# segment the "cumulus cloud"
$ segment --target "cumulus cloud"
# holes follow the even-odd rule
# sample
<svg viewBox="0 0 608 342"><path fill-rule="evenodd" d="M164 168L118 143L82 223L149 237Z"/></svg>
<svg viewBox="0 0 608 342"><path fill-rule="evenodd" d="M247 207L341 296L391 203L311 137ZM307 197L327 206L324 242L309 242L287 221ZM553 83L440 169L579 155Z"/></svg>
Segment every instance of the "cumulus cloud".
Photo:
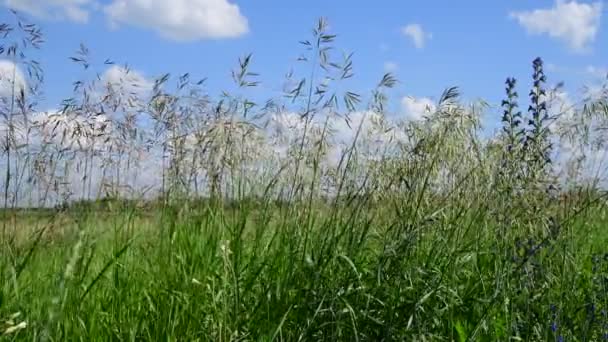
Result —
<svg viewBox="0 0 608 342"><path fill-rule="evenodd" d="M351 144L356 135L357 130L361 127L361 134L366 134L372 126L373 119L378 119L379 114L371 112L355 112L350 114L349 113L348 124L346 118L335 116L329 117L328 125L331 131L331 135L338 144ZM291 112L282 112L272 116L270 122L270 134L276 137L281 137L284 139L276 141L281 144L287 141L293 142L301 138L306 124L305 121L299 114ZM322 130L325 123L326 117L316 117L308 124L308 132L316 130Z"/></svg>
<svg viewBox="0 0 608 342"><path fill-rule="evenodd" d="M87 23L93 11L102 9L112 27L123 25L129 25L152 30L166 38L179 41L192 41L205 39L233 38L246 34L249 30L248 20L240 11L239 6L228 0L110 0L102 8L97 0L1 0L5 6L43 19L62 20L67 20L80 23Z"/></svg>
<svg viewBox="0 0 608 342"><path fill-rule="evenodd" d="M436 107L433 101L429 98L424 97L418 98L407 96L402 99L401 102L402 110L408 120L420 120L425 116L435 111Z"/></svg>
<svg viewBox="0 0 608 342"><path fill-rule="evenodd" d="M108 133L111 129L111 123L108 117L104 115L99 115L88 117L81 116L75 113L54 110L50 111L36 113L32 119L32 125L37 128L34 132L33 141L39 140L42 144L53 144L61 148L65 148L77 150L90 148L95 145L97 149L104 149L104 135Z"/></svg>
<svg viewBox="0 0 608 342"><path fill-rule="evenodd" d="M56 110L32 113L29 117L27 122L23 120L16 120L11 127L13 143L16 145L22 145L27 144L34 151L40 149L43 145L48 146L52 145L59 149L67 149L75 151L87 149L93 147L97 150L102 150L107 147L105 143L105 135L111 131L112 124L108 117L104 115L98 115L89 117L85 117L72 112L64 112ZM6 135L9 129L8 123L3 119L0 123L0 136Z"/></svg>
<svg viewBox="0 0 608 342"><path fill-rule="evenodd" d="M128 110L140 108L151 98L154 85L154 81L148 78L142 73L136 70L123 66L113 65L106 70L99 76L99 80L93 89L90 93L91 98L95 101L103 101L107 103L112 103L111 108L116 111L120 112L124 110Z"/></svg>
<svg viewBox="0 0 608 342"><path fill-rule="evenodd" d="M371 111L359 111L348 114L348 120L342 116L316 117L308 125L308 137L316 136L323 128L327 120L330 142L325 161L331 166L337 166L344 152L356 141L358 152L364 154L368 158L380 158L396 143L405 141L406 137L403 132L392 128L396 126L395 122L378 113ZM272 116L269 127L271 149L280 156L284 157L288 150L287 146L292 146L300 140L304 131L305 122L298 113L282 112Z"/></svg>
<svg viewBox="0 0 608 342"><path fill-rule="evenodd" d="M429 33L425 32L421 25L413 23L414 24L409 24L401 28L401 33L407 37L411 39L417 49L421 49L424 48L427 39L429 39L433 36Z"/></svg>
<svg viewBox="0 0 608 342"><path fill-rule="evenodd" d="M594 42L599 28L602 9L602 2L586 3L574 1L557 0L553 7L528 11L516 11L510 13L510 17L513 18L531 34L538 35L547 35L553 38L565 42L572 50L580 52L586 50L590 44Z"/></svg>
<svg viewBox="0 0 608 342"><path fill-rule="evenodd" d="M27 13L34 16L47 19L53 19L68 20L80 23L86 23L89 19L90 8L94 5L94 2L90 0L4 0L5 5L10 8Z"/></svg>
<svg viewBox="0 0 608 342"><path fill-rule="evenodd" d="M124 66L113 65L105 71L101 78L102 83L126 94L140 95L144 95L150 92L155 83L148 79L140 72Z"/></svg>
<svg viewBox="0 0 608 342"><path fill-rule="evenodd" d="M226 38L232 38L240 36L248 32L248 19L242 15L238 6L226 0L175 0L171 1L161 0L114 0L103 8L111 24L116 27L121 24L130 25L153 30L165 38L181 41L191 41L203 39Z"/></svg>
<svg viewBox="0 0 608 342"><path fill-rule="evenodd" d="M0 97L4 98L9 97L13 94L13 90L15 90L15 94L17 94L22 90L27 91L27 83L24 75L20 68L11 61L5 60L0 60Z"/></svg>
<svg viewBox="0 0 608 342"><path fill-rule="evenodd" d="M549 93L548 104L548 112L550 116L561 115L568 117L572 116L576 113L574 102L571 98L568 92L561 90Z"/></svg>
<svg viewBox="0 0 608 342"><path fill-rule="evenodd" d="M562 125L566 126L572 123L572 121L576 119L577 108L576 107L575 101L568 92L561 89L558 89L553 91L549 91L546 98L548 115L553 119L549 125L551 131L558 131Z"/></svg>

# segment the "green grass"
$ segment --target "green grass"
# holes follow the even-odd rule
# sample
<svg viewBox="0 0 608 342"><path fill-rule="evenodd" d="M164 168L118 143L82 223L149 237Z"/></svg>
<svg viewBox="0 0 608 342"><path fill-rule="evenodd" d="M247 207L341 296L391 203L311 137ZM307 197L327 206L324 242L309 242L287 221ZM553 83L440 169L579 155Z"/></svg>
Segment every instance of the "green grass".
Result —
<svg viewBox="0 0 608 342"><path fill-rule="evenodd" d="M516 80L508 78L501 116L481 101L472 105L461 104L457 87L447 88L422 121L398 121L388 114L388 91L399 83L390 73L383 76L368 98L344 89L353 75L352 54L335 59L334 39L325 20L319 20L310 39L301 41L305 56L298 59L305 68L288 77L282 99L255 103L246 95L259 81L247 54L233 73L236 91L213 98L187 74L178 77L175 89L169 85L169 75L156 78L154 89L140 99L94 77L74 83L74 96L64 102L62 112L46 116L36 111L37 87L43 79L39 64L27 58L44 40L35 25L23 24L17 16L16 24L4 25L0 55L27 69L29 91L14 91L0 99L2 205L0 213L0 340L50 341L597 341L608 338L608 216L606 184L596 158L605 150L608 94L584 101L565 116L548 114L554 89L546 89L542 59L535 59L528 114L519 112ZM502 131L490 136L481 128L482 113L503 121ZM353 140L339 142L330 127L341 123L345 119ZM89 70L89 50L83 45L72 60ZM285 113L286 132L272 132L266 127ZM156 182L149 186L138 181L150 177Z"/></svg>
<svg viewBox="0 0 608 342"><path fill-rule="evenodd" d="M513 225L503 236L495 234L500 227L484 200L468 203L452 198L450 204L429 202L418 210L436 215L417 219L360 202L348 207L319 206L314 209L292 205L283 212L260 203L247 202L235 208L219 208L209 204L169 206L149 216L125 208L104 216L83 211L62 213L61 226L52 224L58 216L29 221L30 234L46 228L46 232L29 255L34 239L16 240L0 259L3 270L0 314L7 321L12 314L21 313L12 323L28 322L26 328L5 336L9 339L94 340L403 340L506 340L517 335L524 340L554 340L560 336L576 340L599 340L606 331L608 261L606 254L606 207L595 203L571 217L560 213L566 202L547 208L566 222L554 236L538 228L543 218L527 218L522 226Z"/></svg>

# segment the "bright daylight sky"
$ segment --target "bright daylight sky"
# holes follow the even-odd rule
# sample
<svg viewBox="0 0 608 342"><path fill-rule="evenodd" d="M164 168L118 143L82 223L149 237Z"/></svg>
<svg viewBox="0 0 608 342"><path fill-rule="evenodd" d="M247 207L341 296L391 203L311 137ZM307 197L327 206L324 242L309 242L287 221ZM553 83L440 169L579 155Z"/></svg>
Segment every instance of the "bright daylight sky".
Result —
<svg viewBox="0 0 608 342"><path fill-rule="evenodd" d="M385 71L393 71L402 83L392 94L394 114L416 117L416 104L425 103L425 96L435 100L446 86L458 85L467 99L483 98L496 105L502 97L505 77L514 76L520 81L520 94L527 94L531 72L531 61L538 55L545 60L549 84L565 81L570 98L574 97L582 85L598 83L608 72L608 29L604 19L607 6L598 1L535 0L487 1L476 0L446 1L429 0L419 1L378 0L370 3L341 0L324 1L228 0L0 0L4 6L16 9L43 29L47 41L39 57L45 69L45 98L39 110L56 108L61 99L70 96L72 83L82 75L79 68L69 61L81 42L86 43L95 59L97 71L105 73L104 59L109 58L118 63L128 63L137 74L150 79L167 72L177 75L188 71L196 78L209 77L208 89L217 93L230 85L230 71L236 64L238 57L250 52L254 55L253 70L261 73L262 87L257 91L270 93L279 89L283 77L302 50L297 41L309 38L311 29L319 16L327 16L333 32L338 34L337 48L354 52L355 80L349 84L354 91L367 94ZM10 21L8 10L0 13L0 22ZM403 100L409 96L416 100Z"/></svg>

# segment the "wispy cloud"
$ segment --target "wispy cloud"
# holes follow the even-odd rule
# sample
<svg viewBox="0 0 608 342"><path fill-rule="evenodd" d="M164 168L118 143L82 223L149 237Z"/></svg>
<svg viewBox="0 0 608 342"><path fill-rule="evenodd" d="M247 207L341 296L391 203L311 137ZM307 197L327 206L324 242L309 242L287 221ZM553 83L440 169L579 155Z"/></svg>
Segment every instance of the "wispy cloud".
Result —
<svg viewBox="0 0 608 342"><path fill-rule="evenodd" d="M607 79L608 77L608 67L601 67L590 65L586 67L585 71L591 76L598 78Z"/></svg>
<svg viewBox="0 0 608 342"><path fill-rule="evenodd" d="M413 23L405 26L401 28L401 33L407 37L411 39L417 49L421 49L424 48L427 39L429 39L433 36L429 33L425 32L420 24Z"/></svg>
<svg viewBox="0 0 608 342"><path fill-rule="evenodd" d="M5 6L41 18L56 20L67 20L80 23L86 23L89 19L91 9L96 4L90 0L4 0Z"/></svg>
<svg viewBox="0 0 608 342"><path fill-rule="evenodd" d="M388 61L384 63L384 71L387 72L396 72L399 68L398 64L396 62L390 61Z"/></svg>

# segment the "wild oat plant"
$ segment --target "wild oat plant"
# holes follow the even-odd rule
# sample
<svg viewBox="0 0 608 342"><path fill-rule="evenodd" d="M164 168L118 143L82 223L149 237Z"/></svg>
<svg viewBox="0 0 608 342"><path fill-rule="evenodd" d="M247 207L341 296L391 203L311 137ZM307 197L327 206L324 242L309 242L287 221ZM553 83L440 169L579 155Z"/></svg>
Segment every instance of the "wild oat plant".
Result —
<svg viewBox="0 0 608 342"><path fill-rule="evenodd" d="M15 14L15 21L0 25L2 58L13 63L12 77L0 79L2 224L0 247L0 333L2 340L257 341L360 341L597 341L608 338L608 215L602 159L608 124L608 88L593 91L576 104L560 103L560 87L551 88L540 58L533 61L531 82L507 78L505 99L499 107L484 102L464 103L456 87L446 89L420 121L406 121L390 111L389 91L400 83L388 73L364 95L347 90L355 72L353 54L336 55L336 35L329 31L326 19L319 20L308 39L302 40L298 64L288 72L280 95L261 102L250 90L261 83L252 54L239 57L232 74L235 87L217 97L208 96L205 80L189 75L161 75L152 82L141 81L127 66L99 60L83 45L71 57L82 80L73 83L73 94L52 112L39 111L37 102L42 95L43 71L33 58L44 42L41 31ZM484 117L503 123L502 129L494 134L482 125ZM94 70L111 67L121 81L109 81ZM517 92L529 86L529 111L526 98Z"/></svg>

